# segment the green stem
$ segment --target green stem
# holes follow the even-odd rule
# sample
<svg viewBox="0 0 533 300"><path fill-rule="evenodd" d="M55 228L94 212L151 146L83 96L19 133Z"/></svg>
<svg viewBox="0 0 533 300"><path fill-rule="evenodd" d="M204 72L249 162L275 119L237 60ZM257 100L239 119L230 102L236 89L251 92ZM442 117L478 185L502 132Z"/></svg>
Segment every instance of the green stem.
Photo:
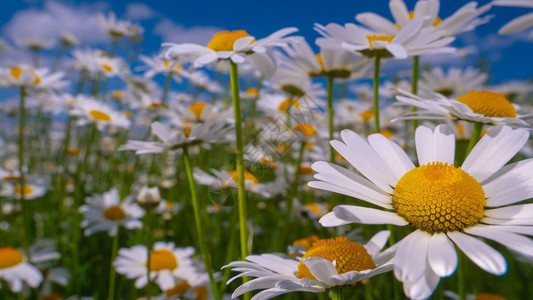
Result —
<svg viewBox="0 0 533 300"><path fill-rule="evenodd" d="M465 159L471 151L479 140L480 139L483 126L483 124L481 123L475 123L473 129L471 137L469 141L465 155Z"/></svg>
<svg viewBox="0 0 533 300"><path fill-rule="evenodd" d="M376 54L375 58L374 71L373 92L373 102L374 114L375 132L378 133L380 132L380 128L379 107L379 87L380 65L380 55Z"/></svg>
<svg viewBox="0 0 533 300"><path fill-rule="evenodd" d="M334 288L332 289L331 290L331 299L334 300L344 300L344 289L342 288Z"/></svg>
<svg viewBox="0 0 533 300"><path fill-rule="evenodd" d="M413 59L413 64L412 85L412 93L416 95L418 92L419 69L419 56L414 56ZM418 126L418 120L414 119L413 122L413 137L414 137L416 130ZM412 108L412 112L415 112L418 108L414 106Z"/></svg>
<svg viewBox="0 0 533 300"><path fill-rule="evenodd" d="M204 262L209 277L211 288L215 297L215 299L219 300L221 299L216 282L213 275L210 257L207 250L206 240L205 240L203 223L201 218L200 205L196 192L196 184L193 175L190 158L187 148L183 146L183 157L186 170L193 209L195 221L196 229L198 237L199 243L200 248Z"/></svg>
<svg viewBox="0 0 533 300"><path fill-rule="evenodd" d="M67 46L64 44L62 44L58 52L58 54L55 60L51 69L51 72L55 72L59 66L60 63L63 57L66 52L68 46Z"/></svg>
<svg viewBox="0 0 533 300"><path fill-rule="evenodd" d="M459 300L466 300L466 291L465 280L464 255L461 251L459 254L458 252L458 261L457 278Z"/></svg>
<svg viewBox="0 0 533 300"><path fill-rule="evenodd" d="M286 230L284 232L285 237L283 240L284 243L288 243L288 239L290 231L289 228L291 228L291 215L294 199L297 196L298 192L299 181L301 173L301 169L300 167L302 163L306 142L302 140L300 147L298 156L297 161L295 165L295 173L294 180L292 184L291 189L286 200L287 202L287 206L285 226Z"/></svg>
<svg viewBox="0 0 533 300"><path fill-rule="evenodd" d="M146 267L147 269L147 281L146 290L147 300L151 299L150 289L152 281L151 279L150 272L151 258L150 260L152 248L152 234L151 230L152 214L152 208L146 208L145 211L146 211L145 222L146 237L147 259Z"/></svg>
<svg viewBox="0 0 533 300"><path fill-rule="evenodd" d="M242 128L242 120L239 91L238 70L238 66L234 62L230 62L230 76L233 100L235 124L236 146L236 166L238 177L238 203L239 217L240 231L241 253L241 258L245 259L249 252L247 243L248 239L247 220L247 208L245 188L244 173L243 143Z"/></svg>
<svg viewBox="0 0 533 300"><path fill-rule="evenodd" d="M330 75L330 76L327 77L327 90L328 88L327 95L328 108L329 130L329 141L333 140L334 125L333 122L334 113L333 102L333 93L334 81L334 77ZM330 161L331 163L335 163L335 152L332 146L331 145L329 146L330 150Z"/></svg>
<svg viewBox="0 0 533 300"><path fill-rule="evenodd" d="M112 250L111 254L110 273L109 281L108 300L113 300L114 298L115 284L116 274L115 269L113 265L113 263L117 255L119 238L118 239L119 234L118 229L116 234L113 238Z"/></svg>
<svg viewBox="0 0 533 300"><path fill-rule="evenodd" d="M29 214L25 201L24 192L25 183L24 164L24 154L25 150L24 146L24 132L26 112L25 107L26 88L23 85L20 89L20 96L19 119L19 126L18 149L18 155L19 179L20 191L19 200L23 210L23 225L21 229L23 237L23 245L28 261L31 261L31 254L29 250L30 240L30 234L28 231L28 222L30 222L29 217L32 217L32 214Z"/></svg>
<svg viewBox="0 0 533 300"><path fill-rule="evenodd" d="M169 71L166 76L164 85L164 89L161 98L161 103L164 104L166 103L166 98L167 100L170 85L171 81L171 71Z"/></svg>

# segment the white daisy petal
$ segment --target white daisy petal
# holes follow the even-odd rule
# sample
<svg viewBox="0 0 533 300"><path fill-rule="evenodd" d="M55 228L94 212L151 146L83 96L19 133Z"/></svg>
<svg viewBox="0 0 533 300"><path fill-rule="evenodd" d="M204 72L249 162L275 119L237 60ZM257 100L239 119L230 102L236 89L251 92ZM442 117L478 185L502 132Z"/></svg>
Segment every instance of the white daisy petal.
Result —
<svg viewBox="0 0 533 300"><path fill-rule="evenodd" d="M448 237L461 249L466 256L482 269L490 273L497 275L505 274L507 270L507 265L504 256L485 243L471 236L456 231L447 233Z"/></svg>
<svg viewBox="0 0 533 300"><path fill-rule="evenodd" d="M397 279L402 282L406 281L411 282L417 280L424 272L427 267L427 254L429 243L431 239L431 235L426 232L420 230L416 230L401 241L395 257L394 266L394 272Z"/></svg>
<svg viewBox="0 0 533 300"><path fill-rule="evenodd" d="M376 256L381 250L384 247L388 240L390 235L390 231L386 230L383 230L374 235L364 246L368 252L372 257Z"/></svg>
<svg viewBox="0 0 533 300"><path fill-rule="evenodd" d="M453 274L457 267L458 260L454 245L444 233L434 233L432 237L429 245L428 254L428 258L429 264L432 269L434 273L441 277L447 277Z"/></svg>
<svg viewBox="0 0 533 300"><path fill-rule="evenodd" d="M336 206L333 210L334 214L339 218L343 220L351 221L352 223L373 224L389 224L401 226L404 226L408 224L406 220L395 213L365 207L345 205Z"/></svg>
<svg viewBox="0 0 533 300"><path fill-rule="evenodd" d="M330 281L330 277L335 275L339 275L334 265L329 261L321 257L309 257L302 260L303 263L307 266L309 270L318 280L327 284L330 286L335 285Z"/></svg>
<svg viewBox="0 0 533 300"><path fill-rule="evenodd" d="M530 174L533 167L533 159L529 159L507 165L502 168L483 183L483 189L485 192L487 199L487 206L491 207L507 205L531 198L533 197L533 178Z"/></svg>
<svg viewBox="0 0 533 300"><path fill-rule="evenodd" d="M487 226L480 225L471 227L465 229L465 232L474 235L480 236L489 239L493 240L501 244L514 251L524 255L529 256L533 255L533 240L529 238L512 232L499 230L493 226Z"/></svg>
<svg viewBox="0 0 533 300"><path fill-rule="evenodd" d="M527 141L529 137L529 132L525 129L516 129L514 130L507 126L500 126L496 127L492 127L480 140L472 150L462 165L462 169L468 173L478 181L482 182L504 166L523 146Z"/></svg>
<svg viewBox="0 0 533 300"><path fill-rule="evenodd" d="M440 277L433 272L431 267L430 269L429 267L424 270L423 276L422 274L417 280L413 281L404 282L403 286L404 292L409 299L424 299L429 298L439 283Z"/></svg>

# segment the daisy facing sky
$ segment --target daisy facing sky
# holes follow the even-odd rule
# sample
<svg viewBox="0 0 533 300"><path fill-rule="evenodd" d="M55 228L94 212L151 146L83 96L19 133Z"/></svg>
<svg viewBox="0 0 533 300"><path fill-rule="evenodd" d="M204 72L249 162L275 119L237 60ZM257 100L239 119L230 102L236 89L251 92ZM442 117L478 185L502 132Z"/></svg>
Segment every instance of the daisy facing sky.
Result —
<svg viewBox="0 0 533 300"><path fill-rule="evenodd" d="M400 241L394 263L394 271L397 279L404 283L404 291L409 298L420 299L429 297L437 286L440 277L446 277L454 274L458 263L456 247L482 269L496 275L503 275L507 269L506 261L500 253L474 236L493 240L519 253L531 256L533 249L533 241L524 235L532 235L531 204L515 204L533 196L532 171L533 158L504 166L522 147L530 137L526 129L513 129L506 126L492 127L476 145L460 167L455 166L455 139L452 129L445 125L439 125L435 130L423 126L418 128L416 134L416 145L419 164L418 168L400 147L380 134L369 135L368 141L348 129L341 132L342 141L331 141L332 145L362 176L339 166L324 162L317 162L313 166L316 181L309 182L309 186L354 197L380 207L380 209L347 205L340 205L320 220L321 224L328 227L353 223L376 224L388 224L412 227L414 231Z"/></svg>

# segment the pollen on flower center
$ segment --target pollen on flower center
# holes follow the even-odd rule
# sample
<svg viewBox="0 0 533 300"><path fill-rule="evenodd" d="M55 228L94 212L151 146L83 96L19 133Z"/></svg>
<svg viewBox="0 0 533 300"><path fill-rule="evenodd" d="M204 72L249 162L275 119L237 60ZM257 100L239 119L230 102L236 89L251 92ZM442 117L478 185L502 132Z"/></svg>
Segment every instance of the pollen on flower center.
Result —
<svg viewBox="0 0 533 300"><path fill-rule="evenodd" d="M432 25L434 27L438 26L441 22L442 21L440 17L437 16L434 20L434 21ZM410 11L409 14L409 20L410 20L414 19L415 15L415 13L414 11ZM401 25L397 23L394 25L399 29L401 29Z"/></svg>
<svg viewBox="0 0 533 300"><path fill-rule="evenodd" d="M165 296L168 298L175 296L179 296L185 294L191 287L191 286L185 279L178 284L165 292Z"/></svg>
<svg viewBox="0 0 533 300"><path fill-rule="evenodd" d="M245 181L251 181L255 185L259 183L259 181L256 176L255 176L251 173L245 170L244 173L244 177ZM234 171L229 172L230 175L233 180L237 183L238 181L238 173L235 169Z"/></svg>
<svg viewBox="0 0 533 300"><path fill-rule="evenodd" d="M383 41L389 43L391 43L394 38L394 36L390 35L382 35L374 34L370 34L366 36L370 46L374 42L379 41Z"/></svg>
<svg viewBox="0 0 533 300"><path fill-rule="evenodd" d="M101 121L110 122L111 120L111 116L108 114L102 111L98 110L90 110L89 113L90 116L96 120Z"/></svg>
<svg viewBox="0 0 533 300"><path fill-rule="evenodd" d="M241 38L251 36L244 30L236 30L234 31L224 31L216 33L213 37L208 43L207 48L216 51L234 51L233 46L236 41Z"/></svg>
<svg viewBox="0 0 533 300"><path fill-rule="evenodd" d="M16 265L22 262L23 262L23 254L19 251L14 248L10 247L2 247L4 248L0 248L0 269L8 268Z"/></svg>
<svg viewBox="0 0 533 300"><path fill-rule="evenodd" d="M315 56L317 60L320 65L322 70L326 70L325 69L323 58L321 53L320 53Z"/></svg>
<svg viewBox="0 0 533 300"><path fill-rule="evenodd" d="M456 100L468 106L474 113L481 114L486 117L505 117L516 118L516 110L510 101L507 99L503 93L498 93L487 91L471 91L461 96L456 99Z"/></svg>
<svg viewBox="0 0 533 300"><path fill-rule="evenodd" d="M288 98L284 100L278 105L278 110L281 111L288 111L291 107L300 108L300 104L296 99Z"/></svg>
<svg viewBox="0 0 533 300"><path fill-rule="evenodd" d="M370 110L365 110L359 114L361 118L362 118L364 122L369 122L374 116L374 112Z"/></svg>
<svg viewBox="0 0 533 300"><path fill-rule="evenodd" d="M464 171L457 167L439 162L434 162L413 169L406 173L399 181L393 193L393 206L398 215L402 216L411 226L431 233L438 232L460 231L464 228L479 223L484 214L484 207L486 203L485 193L479 182Z"/></svg>
<svg viewBox="0 0 533 300"><path fill-rule="evenodd" d="M114 70L112 66L108 64L103 64L102 67L105 71L109 73L113 72L113 70Z"/></svg>
<svg viewBox="0 0 533 300"><path fill-rule="evenodd" d="M372 258L364 247L354 242L350 241L345 237L338 237L334 239L322 239L317 241L313 245L302 257L302 259L310 257L320 257L334 263L335 267L339 274L341 274L352 271L360 271L372 269L376 267ZM313 280L317 280L304 263L300 262L298 266L298 272L295 277L302 278L308 278Z"/></svg>
<svg viewBox="0 0 533 300"><path fill-rule="evenodd" d="M106 219L113 221L119 221L125 218L126 218L126 212L119 206L112 206L110 207L104 211L104 215Z"/></svg>
<svg viewBox="0 0 533 300"><path fill-rule="evenodd" d="M10 70L9 74L14 78L18 80L20 77L22 73L22 68L18 67L14 67Z"/></svg>
<svg viewBox="0 0 533 300"><path fill-rule="evenodd" d="M202 102L197 102L190 105L189 105L188 109L195 115L196 119L196 120L200 120L203 111L207 105L206 103Z"/></svg>
<svg viewBox="0 0 533 300"><path fill-rule="evenodd" d="M170 270L174 270L178 265L177 259L173 253L168 250L160 249L158 250L154 250L150 255L150 270L153 271Z"/></svg>
<svg viewBox="0 0 533 300"><path fill-rule="evenodd" d="M14 194L17 195L22 195L26 196L32 194L34 190L33 191L33 187L29 185L24 185L21 189L20 185L16 185L14 189Z"/></svg>

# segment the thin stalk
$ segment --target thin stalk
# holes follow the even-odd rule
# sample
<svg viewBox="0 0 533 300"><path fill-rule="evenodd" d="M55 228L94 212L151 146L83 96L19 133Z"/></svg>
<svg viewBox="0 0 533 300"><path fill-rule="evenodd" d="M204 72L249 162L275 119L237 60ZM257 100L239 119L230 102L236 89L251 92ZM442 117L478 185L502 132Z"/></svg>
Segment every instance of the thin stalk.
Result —
<svg viewBox="0 0 533 300"><path fill-rule="evenodd" d="M412 92L415 96L417 94L418 90L419 70L419 56L414 56L413 59L413 64L412 85ZM418 120L414 119L413 122L413 138L417 127L418 127ZM412 112L415 112L418 108L414 106L412 108Z"/></svg>
<svg viewBox="0 0 533 300"><path fill-rule="evenodd" d="M329 141L333 140L334 125L333 122L334 113L333 102L334 77L330 75L331 76L327 76L327 90L328 88L327 95L328 109L329 131ZM331 163L335 163L335 152L332 146L331 145L329 146L330 150L330 161Z"/></svg>
<svg viewBox="0 0 533 300"><path fill-rule="evenodd" d="M464 255L462 252L458 253L458 261L457 278L459 300L466 300L466 295L465 276L464 259Z"/></svg>
<svg viewBox="0 0 533 300"><path fill-rule="evenodd" d="M64 44L62 44L58 52L58 54L55 60L51 69L51 72L55 72L59 66L60 63L62 59L65 54L68 47Z"/></svg>
<svg viewBox="0 0 533 300"><path fill-rule="evenodd" d="M118 239L119 234L118 229L116 234L113 238L112 250L111 255L110 274L109 281L108 300L113 300L114 298L115 285L116 273L113 263L117 255L119 238Z"/></svg>
<svg viewBox="0 0 533 300"><path fill-rule="evenodd" d="M195 221L196 229L198 237L199 243L200 248L204 262L209 277L211 288L215 297L215 299L219 300L221 299L216 282L213 275L212 271L212 267L210 257L208 252L205 238L204 233L205 233L201 216L200 208L200 204L196 192L196 184L194 178L190 159L187 148L183 146L183 157L186 170L193 209Z"/></svg>
<svg viewBox="0 0 533 300"><path fill-rule="evenodd" d="M238 66L234 62L230 62L230 78L232 91L235 123L236 147L236 166L238 177L238 203L239 217L240 231L241 253L241 258L245 259L249 252L247 245L248 236L247 219L247 208L245 188L244 173L243 143L242 128L242 120L240 98L239 93L238 70Z"/></svg>
<svg viewBox="0 0 533 300"><path fill-rule="evenodd" d="M471 137L469 141L465 155L465 159L471 151L479 140L480 139L483 126L483 124L481 123L475 123L473 129Z"/></svg>
<svg viewBox="0 0 533 300"><path fill-rule="evenodd" d="M152 241L151 225L152 219L152 208L146 208L145 211L146 211L145 222L146 237L147 259L146 267L147 269L147 281L146 290L147 300L151 299L150 289L152 281L151 279L150 272L151 261Z"/></svg>
<svg viewBox="0 0 533 300"><path fill-rule="evenodd" d="M380 132L380 127L379 106L379 87L380 65L380 55L376 54L375 58L374 71L373 92L373 100L374 116L375 132L378 133Z"/></svg>
<svg viewBox="0 0 533 300"><path fill-rule="evenodd" d="M298 192L298 186L300 177L301 169L300 167L302 163L306 142L302 141L301 143L297 160L295 167L295 173L294 180L292 184L291 189L286 200L287 202L287 208L285 226L286 230L284 231L285 238L283 239L284 243L288 243L289 232L291 217L291 213L293 205L294 199Z"/></svg>
<svg viewBox="0 0 533 300"><path fill-rule="evenodd" d="M23 236L23 246L29 261L31 261L31 254L29 250L30 240L30 235L27 224L29 221L28 216L32 217L32 214L28 214L28 210L26 206L24 195L25 178L24 169L24 151L25 153L24 144L24 136L25 118L26 114L25 105L26 90L23 85L20 89L19 121L18 153L19 180L20 190L19 200L21 204L23 211L23 222L24 226L21 228Z"/></svg>
<svg viewBox="0 0 533 300"><path fill-rule="evenodd" d="M161 103L164 104L166 103L166 98L167 100L170 85L171 81L171 71L169 71L166 75L164 86L164 89L161 98Z"/></svg>
<svg viewBox="0 0 533 300"><path fill-rule="evenodd" d="M334 288L332 289L331 290L331 299L334 300L344 300L344 289L342 288Z"/></svg>

